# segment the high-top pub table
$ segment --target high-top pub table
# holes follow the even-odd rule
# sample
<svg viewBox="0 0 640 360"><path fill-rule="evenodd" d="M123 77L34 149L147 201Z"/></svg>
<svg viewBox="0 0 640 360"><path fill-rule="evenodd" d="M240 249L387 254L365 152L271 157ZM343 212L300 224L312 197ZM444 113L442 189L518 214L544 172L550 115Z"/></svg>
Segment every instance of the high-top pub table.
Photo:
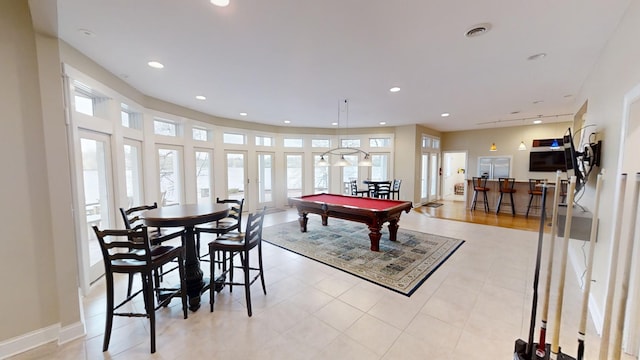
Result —
<svg viewBox="0 0 640 360"><path fill-rule="evenodd" d="M218 220L226 217L230 211L226 204L186 204L158 208L146 211L140 214L144 224L150 227L184 227L185 231L185 272L188 298L190 310L195 311L200 307L200 296L202 290L206 285L203 279L203 273L201 269L195 246L194 227L197 225Z"/></svg>

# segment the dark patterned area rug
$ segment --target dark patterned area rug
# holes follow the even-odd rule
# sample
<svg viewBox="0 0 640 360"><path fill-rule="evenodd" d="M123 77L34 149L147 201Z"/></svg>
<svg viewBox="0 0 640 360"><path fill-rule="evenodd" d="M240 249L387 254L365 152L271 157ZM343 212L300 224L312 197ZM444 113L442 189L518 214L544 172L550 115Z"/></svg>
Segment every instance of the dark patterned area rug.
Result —
<svg viewBox="0 0 640 360"><path fill-rule="evenodd" d="M263 239L267 242L333 267L397 292L409 296L443 263L462 245L465 241L431 234L407 230L401 228L398 231L396 242L389 241L388 227L383 227L379 253L370 250L369 231L365 224L329 218L329 225L325 227L321 225L320 217L311 215L308 222L308 232L302 234L297 221L267 227L263 229Z"/></svg>

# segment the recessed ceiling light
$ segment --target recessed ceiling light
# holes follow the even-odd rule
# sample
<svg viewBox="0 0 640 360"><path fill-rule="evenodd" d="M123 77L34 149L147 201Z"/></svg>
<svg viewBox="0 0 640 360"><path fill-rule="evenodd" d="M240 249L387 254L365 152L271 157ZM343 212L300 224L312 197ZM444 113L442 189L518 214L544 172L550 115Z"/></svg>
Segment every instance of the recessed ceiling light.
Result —
<svg viewBox="0 0 640 360"><path fill-rule="evenodd" d="M399 92L401 90L400 87L393 87L388 90L391 92Z"/></svg>
<svg viewBox="0 0 640 360"><path fill-rule="evenodd" d="M160 69L164 68L164 65L162 63L155 61L149 61L148 64L148 66L158 69Z"/></svg>
<svg viewBox="0 0 640 360"><path fill-rule="evenodd" d="M545 53L539 53L532 55L528 57L527 56L527 60L538 60L543 58L547 56L547 54Z"/></svg>
<svg viewBox="0 0 640 360"><path fill-rule="evenodd" d="M532 104L539 104L545 102L542 100L537 100L532 102L534 103Z"/></svg>
<svg viewBox="0 0 640 360"><path fill-rule="evenodd" d="M198 95L194 97L197 99L200 100L206 100L206 97L202 95Z"/></svg>
<svg viewBox="0 0 640 360"><path fill-rule="evenodd" d="M468 37L476 37L484 34L490 30L491 28L491 24L487 23L482 23L484 24L479 24L472 27L465 32L465 36Z"/></svg>
<svg viewBox="0 0 640 360"><path fill-rule="evenodd" d="M224 7L228 6L230 2L229 0L210 0L211 4L216 5L214 6Z"/></svg>
<svg viewBox="0 0 640 360"><path fill-rule="evenodd" d="M533 122L534 124L538 124L542 123L542 120L534 120Z"/></svg>
<svg viewBox="0 0 640 360"><path fill-rule="evenodd" d="M82 29L78 29L77 31L86 36L91 37L95 37L95 35L92 31L87 29L81 28Z"/></svg>
<svg viewBox="0 0 640 360"><path fill-rule="evenodd" d="M336 126L339 124L336 122L332 122L331 124L332 126Z"/></svg>
<svg viewBox="0 0 640 360"><path fill-rule="evenodd" d="M242 112L238 114L241 116L246 116L249 114L245 112Z"/></svg>
<svg viewBox="0 0 640 360"><path fill-rule="evenodd" d="M378 123L380 124L378 125L384 125L388 124L384 121L382 121Z"/></svg>
<svg viewBox="0 0 640 360"><path fill-rule="evenodd" d="M518 114L521 112L519 111L513 111L509 114L516 115L514 114Z"/></svg>
<svg viewBox="0 0 640 360"><path fill-rule="evenodd" d="M286 124L290 124L290 121L288 120L284 120L285 125Z"/></svg>
<svg viewBox="0 0 640 360"><path fill-rule="evenodd" d="M442 112L441 117L449 117L450 115L450 113L445 113L447 112L443 113Z"/></svg>
<svg viewBox="0 0 640 360"><path fill-rule="evenodd" d="M571 94L567 94L563 96L565 97L563 98L570 98L574 96Z"/></svg>

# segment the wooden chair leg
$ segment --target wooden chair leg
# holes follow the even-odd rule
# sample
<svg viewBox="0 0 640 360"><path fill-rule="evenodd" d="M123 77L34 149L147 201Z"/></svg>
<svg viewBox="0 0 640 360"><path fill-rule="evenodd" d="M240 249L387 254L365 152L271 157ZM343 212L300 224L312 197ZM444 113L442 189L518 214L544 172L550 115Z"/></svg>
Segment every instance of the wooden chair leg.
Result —
<svg viewBox="0 0 640 360"><path fill-rule="evenodd" d="M512 215L515 216L515 208L513 194L511 191L510 196L510 198L512 211Z"/></svg>
<svg viewBox="0 0 640 360"><path fill-rule="evenodd" d="M527 209L526 216L524 217L528 217L530 209L531 209L531 205L533 200L533 195L530 195L530 196Z"/></svg>
<svg viewBox="0 0 640 360"><path fill-rule="evenodd" d="M252 315L251 297L250 292L250 285L249 260L249 253L245 252L243 255L241 252L241 256L245 258L242 260L242 266L244 274L244 278L245 296L247 306L248 316L251 317Z"/></svg>
<svg viewBox="0 0 640 360"><path fill-rule="evenodd" d="M103 352L108 350L112 328L113 323L114 303L114 290L113 277L111 273L105 274L106 280L106 288L107 302L106 304L107 308L107 312L105 324L105 332L103 342Z"/></svg>

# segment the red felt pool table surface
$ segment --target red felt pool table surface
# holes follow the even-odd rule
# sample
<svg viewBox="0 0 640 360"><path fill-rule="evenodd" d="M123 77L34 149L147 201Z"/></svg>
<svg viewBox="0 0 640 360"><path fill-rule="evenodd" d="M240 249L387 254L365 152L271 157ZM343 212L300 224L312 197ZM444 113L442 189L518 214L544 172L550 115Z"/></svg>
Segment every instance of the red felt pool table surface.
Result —
<svg viewBox="0 0 640 360"><path fill-rule="evenodd" d="M323 225L328 226L328 217L333 217L367 224L370 231L369 235L372 251L379 251L379 243L381 236L380 230L385 222L389 222L390 241L396 241L399 217L403 211L408 213L412 207L412 202L406 201L360 197L322 193L324 194L306 195L301 197L289 199L289 204L297 207L301 232L307 232L307 214L312 213L321 215Z"/></svg>

